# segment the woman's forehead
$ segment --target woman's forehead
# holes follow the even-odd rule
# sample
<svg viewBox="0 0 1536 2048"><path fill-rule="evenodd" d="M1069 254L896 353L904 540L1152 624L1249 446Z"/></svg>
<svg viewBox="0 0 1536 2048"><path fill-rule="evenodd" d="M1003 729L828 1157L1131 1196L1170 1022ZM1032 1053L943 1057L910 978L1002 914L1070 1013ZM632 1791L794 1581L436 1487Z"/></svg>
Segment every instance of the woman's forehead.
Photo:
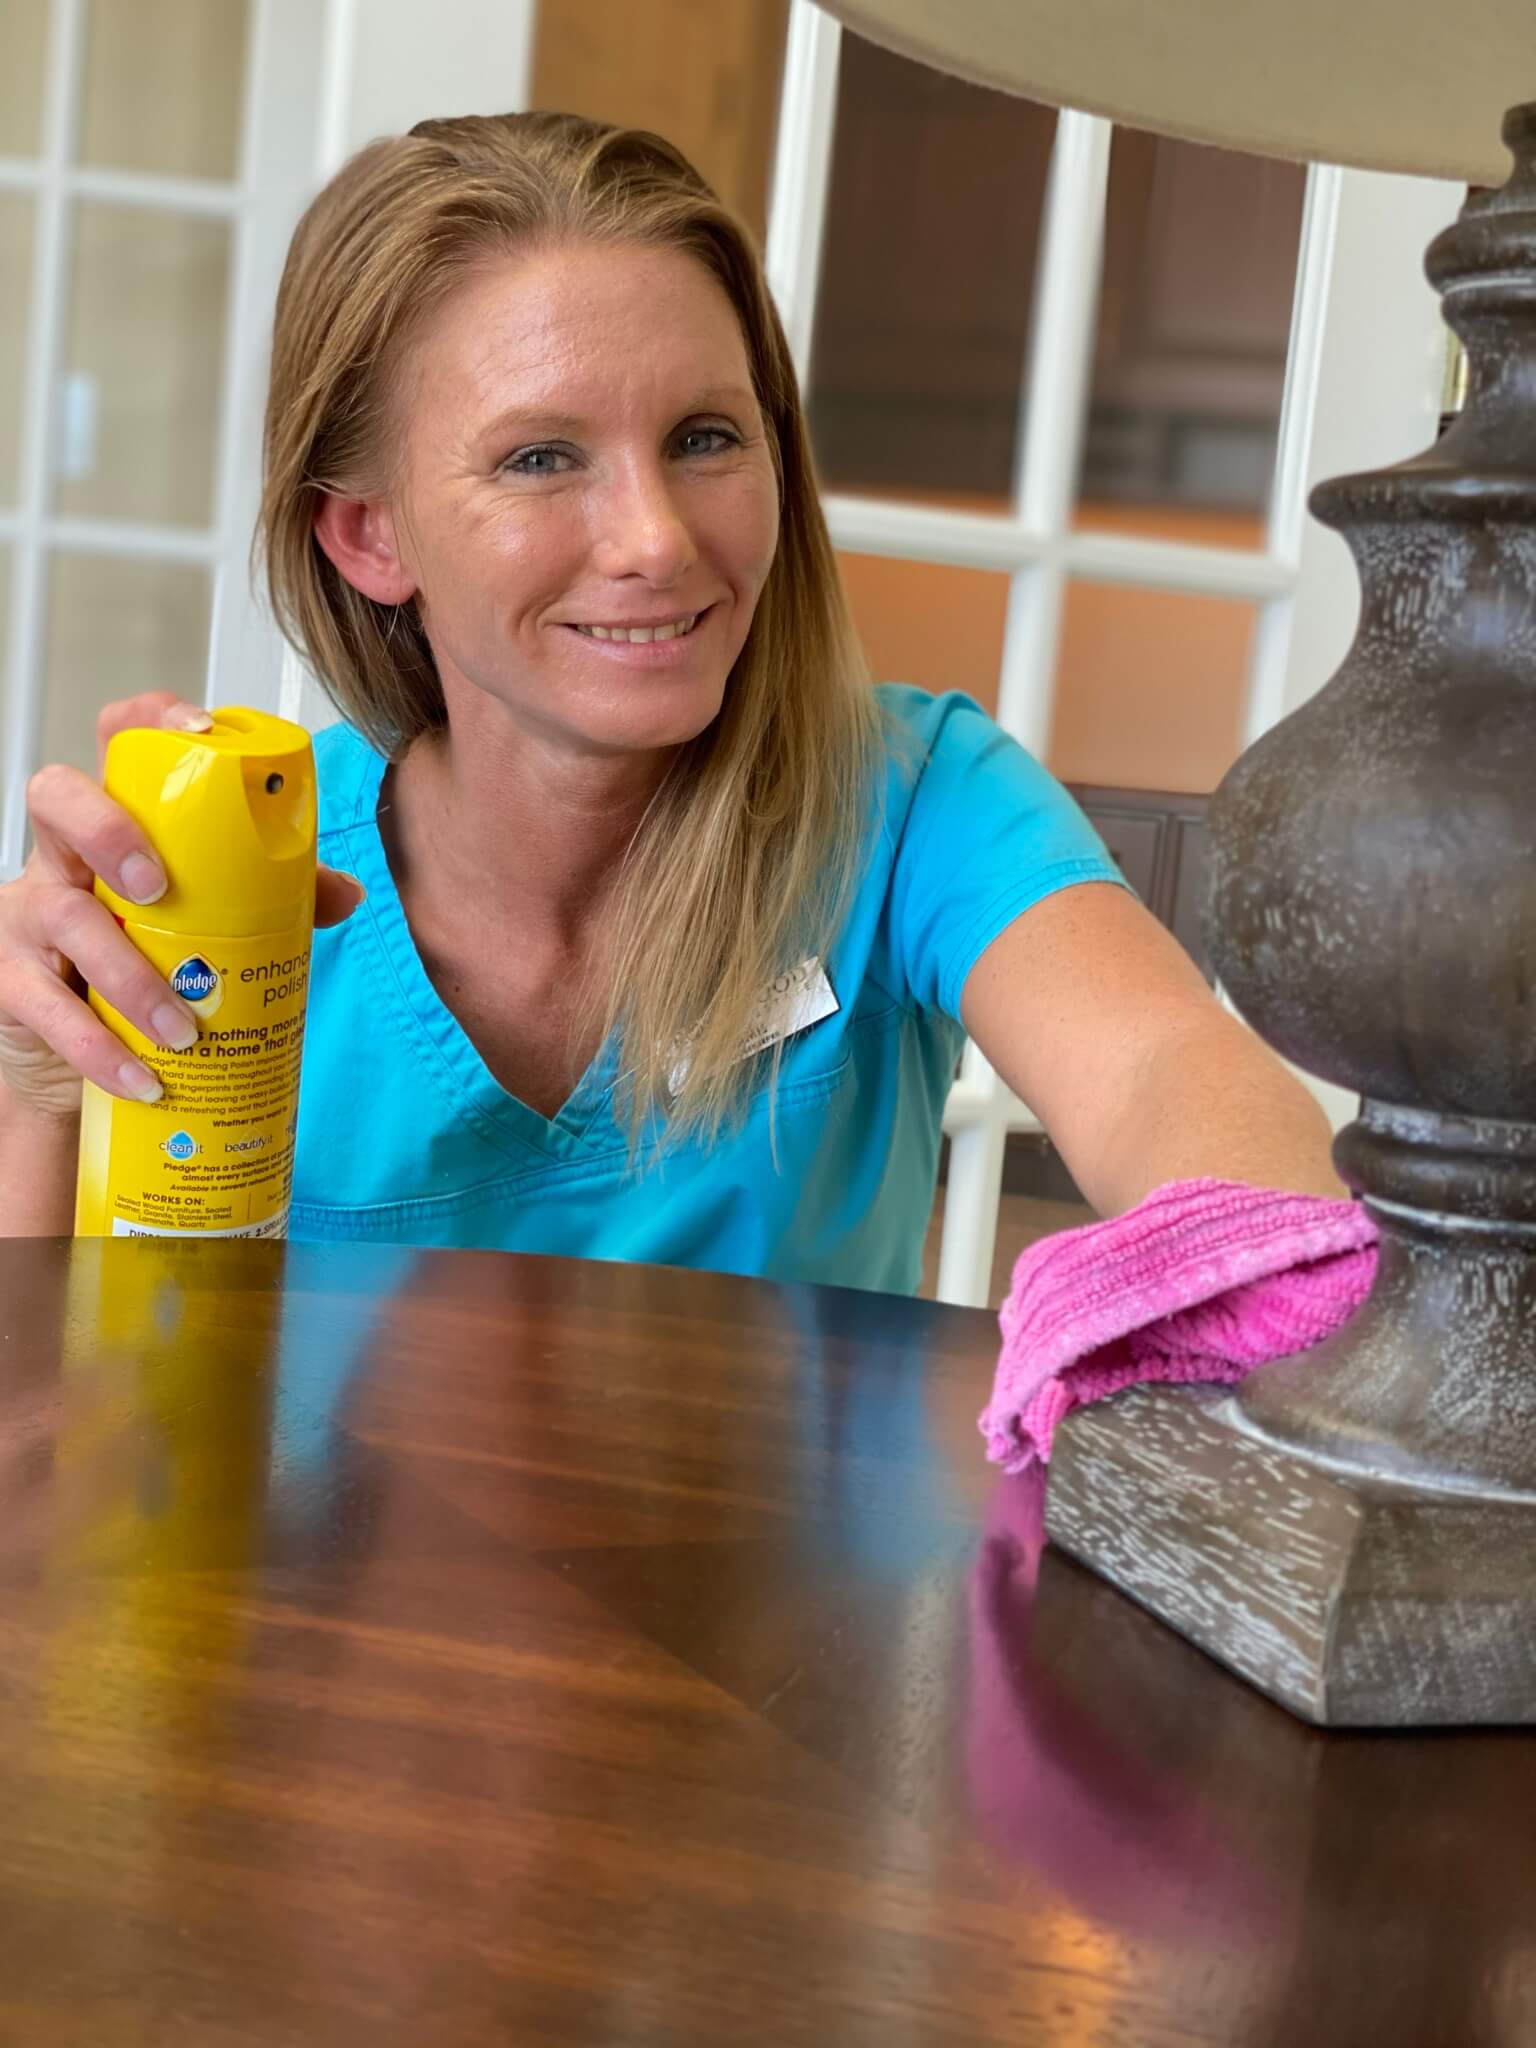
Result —
<svg viewBox="0 0 1536 2048"><path fill-rule="evenodd" d="M419 340L420 389L495 415L512 409L574 419L635 404L671 402L681 394L719 394L751 383L746 346L734 308L721 285L699 261L682 250L663 246L580 243L489 259L467 278Z"/></svg>

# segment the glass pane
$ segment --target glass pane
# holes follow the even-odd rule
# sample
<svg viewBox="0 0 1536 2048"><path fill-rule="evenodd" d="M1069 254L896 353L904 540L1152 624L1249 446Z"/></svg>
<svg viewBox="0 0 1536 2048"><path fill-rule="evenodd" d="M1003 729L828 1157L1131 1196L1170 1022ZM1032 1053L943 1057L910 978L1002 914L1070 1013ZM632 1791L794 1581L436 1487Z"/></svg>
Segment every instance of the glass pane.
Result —
<svg viewBox="0 0 1536 2048"><path fill-rule="evenodd" d="M764 233L789 0L660 0L538 0L532 104L658 132L684 152L727 204L743 216L761 238Z"/></svg>
<svg viewBox="0 0 1536 2048"><path fill-rule="evenodd" d="M1213 790L1239 752L1257 607L1250 601L1081 583L1067 590L1047 764L1061 780L1079 784L1201 793Z"/></svg>
<svg viewBox="0 0 1536 2048"><path fill-rule="evenodd" d="M28 195L0 192L0 358L0 504L11 505L16 501L33 245L33 202Z"/></svg>
<svg viewBox="0 0 1536 2048"><path fill-rule="evenodd" d="M238 175L249 0L89 0L86 24L84 91L78 149L81 162L129 170L231 181Z"/></svg>
<svg viewBox="0 0 1536 2048"><path fill-rule="evenodd" d="M57 509L66 514L206 526L212 519L217 426L226 312L229 231L226 222L84 201L76 209L73 277L61 393Z"/></svg>
<svg viewBox="0 0 1536 2048"><path fill-rule="evenodd" d="M0 155L28 156L37 154L41 146L41 124L50 0L5 0L0 16L3 21L3 59L0 63Z"/></svg>
<svg viewBox="0 0 1536 2048"><path fill-rule="evenodd" d="M809 382L810 421L822 480L832 489L1005 510L1011 495L1041 210L1055 128L1055 113L1027 101L970 85L845 34L842 44L832 174Z"/></svg>
<svg viewBox="0 0 1536 2048"><path fill-rule="evenodd" d="M1112 141L1102 285L1077 523L1173 538L1178 513L1193 511L1221 515L1223 544L1262 547L1284 379L1306 175L1304 168L1117 128Z"/></svg>
<svg viewBox="0 0 1536 2048"><path fill-rule="evenodd" d="M990 711L995 711L1010 579L1007 573L844 552L839 558L846 592L874 680L916 684L936 692L952 689L966 691Z"/></svg>
<svg viewBox="0 0 1536 2048"><path fill-rule="evenodd" d="M195 702L202 700L206 677L210 605L208 572L200 566L58 552L50 560L47 644L44 675L42 760L67 762L95 772L95 717L106 703L152 689L169 689Z"/></svg>

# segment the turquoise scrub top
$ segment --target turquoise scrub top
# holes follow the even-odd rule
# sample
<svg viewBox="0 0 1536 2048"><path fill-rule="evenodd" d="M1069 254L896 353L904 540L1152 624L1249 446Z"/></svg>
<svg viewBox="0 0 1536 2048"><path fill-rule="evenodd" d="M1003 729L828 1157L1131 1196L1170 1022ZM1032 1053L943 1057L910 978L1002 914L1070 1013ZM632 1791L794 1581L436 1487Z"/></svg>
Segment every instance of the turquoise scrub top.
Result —
<svg viewBox="0 0 1536 2048"><path fill-rule="evenodd" d="M375 822L384 762L351 727L335 726L317 736L322 861L359 874L369 899L345 924L315 936L290 1232L293 1238L499 1249L657 1263L902 1292L915 1291L935 1185L944 1103L962 1044L961 993L977 957L1024 910L1065 886L1122 879L1095 832L1063 788L967 696L881 686L890 731L883 802L871 813L858 893L824 964L838 1008L785 1040L771 1127L765 1077L740 1124L712 1143L685 1140L635 1161L614 1111L612 1050L604 1050L551 1120L503 1090L434 989L414 946Z"/></svg>

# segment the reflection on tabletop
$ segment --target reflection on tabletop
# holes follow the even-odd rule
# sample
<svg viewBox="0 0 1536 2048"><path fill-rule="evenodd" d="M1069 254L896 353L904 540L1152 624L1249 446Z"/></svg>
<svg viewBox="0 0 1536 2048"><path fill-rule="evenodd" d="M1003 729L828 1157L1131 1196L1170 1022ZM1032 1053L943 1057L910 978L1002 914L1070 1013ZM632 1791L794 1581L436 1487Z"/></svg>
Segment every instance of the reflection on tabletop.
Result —
<svg viewBox="0 0 1536 2048"><path fill-rule="evenodd" d="M94 2042L129 2009L204 2042L590 2040L711 2048L751 2010L762 2039L866 2044L1126 2043L1138 2048L1355 2048L1378 2041L1469 2048L1536 2040L1529 1902L1536 1894L1534 1748L1517 1735L1331 1736L1301 1725L1042 1542L1042 1478L997 1479L975 1428L997 1342L990 1318L934 1305L627 1268L377 1249L0 1246L0 1968L0 2040Z"/></svg>

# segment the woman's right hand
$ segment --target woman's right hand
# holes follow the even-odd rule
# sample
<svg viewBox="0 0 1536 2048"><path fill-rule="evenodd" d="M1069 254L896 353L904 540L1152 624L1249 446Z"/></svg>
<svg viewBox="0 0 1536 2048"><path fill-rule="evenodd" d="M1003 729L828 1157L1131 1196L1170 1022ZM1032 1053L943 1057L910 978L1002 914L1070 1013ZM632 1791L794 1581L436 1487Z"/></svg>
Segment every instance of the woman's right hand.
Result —
<svg viewBox="0 0 1536 2048"><path fill-rule="evenodd" d="M158 1080L91 1011L80 987L87 982L150 1040L172 1049L194 1044L198 1032L193 1014L136 948L92 891L98 875L123 898L148 906L166 892L166 873L138 826L90 777L75 769L54 764L37 772L27 790L34 849L20 878L0 888L0 1079L19 1102L48 1117L70 1118L79 1110L82 1075L123 1100L153 1101L162 1093ZM115 733L136 726L206 731L209 714L163 691L109 705L96 722L100 756ZM351 877L322 867L317 882L316 924L339 923L363 901L362 886Z"/></svg>

